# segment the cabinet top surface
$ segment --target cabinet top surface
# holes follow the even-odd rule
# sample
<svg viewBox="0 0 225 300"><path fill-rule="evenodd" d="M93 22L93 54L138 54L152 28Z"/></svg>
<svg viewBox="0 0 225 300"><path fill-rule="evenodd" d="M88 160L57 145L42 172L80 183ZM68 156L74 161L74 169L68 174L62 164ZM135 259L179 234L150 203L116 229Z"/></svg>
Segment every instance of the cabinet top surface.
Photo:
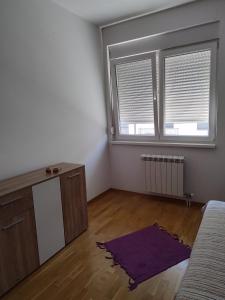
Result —
<svg viewBox="0 0 225 300"><path fill-rule="evenodd" d="M4 196L8 194L22 189L28 187L35 185L48 180L59 176L70 171L83 167L83 165L70 163L61 163L53 165L52 165L36 170L20 175L7 179L0 181L0 197ZM54 174L46 174L46 167L54 168L58 168L60 169L58 173Z"/></svg>

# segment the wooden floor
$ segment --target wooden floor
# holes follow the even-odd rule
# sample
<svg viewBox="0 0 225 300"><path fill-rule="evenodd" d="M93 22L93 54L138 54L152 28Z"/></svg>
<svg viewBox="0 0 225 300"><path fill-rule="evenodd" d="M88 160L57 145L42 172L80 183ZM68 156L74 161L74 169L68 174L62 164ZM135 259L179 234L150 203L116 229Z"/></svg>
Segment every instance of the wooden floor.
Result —
<svg viewBox="0 0 225 300"><path fill-rule="evenodd" d="M157 222L162 226L166 228L169 232L178 234L187 244L192 245L194 241L201 219L201 206L196 204L189 208L186 207L185 202L176 200L162 199L126 192L110 190L96 200L89 204L89 230L83 234L33 274L22 282L2 299L7 300L66 300L70 299L85 300L125 300L129 299L142 300L166 300L173 299L186 268L188 261L183 262L179 264L143 283L135 290L131 292L128 289L128 277L125 273L119 266L111 267L111 261L106 259L104 251L96 248L96 241L106 241L117 237L143 228Z"/></svg>

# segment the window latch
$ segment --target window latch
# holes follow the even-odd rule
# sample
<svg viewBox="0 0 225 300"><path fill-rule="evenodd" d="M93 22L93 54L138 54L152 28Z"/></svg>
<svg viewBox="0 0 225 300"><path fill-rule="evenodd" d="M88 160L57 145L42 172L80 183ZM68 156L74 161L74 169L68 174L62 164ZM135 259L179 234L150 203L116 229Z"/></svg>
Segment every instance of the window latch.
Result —
<svg viewBox="0 0 225 300"><path fill-rule="evenodd" d="M114 135L115 133L114 127L112 125L111 130L111 135Z"/></svg>

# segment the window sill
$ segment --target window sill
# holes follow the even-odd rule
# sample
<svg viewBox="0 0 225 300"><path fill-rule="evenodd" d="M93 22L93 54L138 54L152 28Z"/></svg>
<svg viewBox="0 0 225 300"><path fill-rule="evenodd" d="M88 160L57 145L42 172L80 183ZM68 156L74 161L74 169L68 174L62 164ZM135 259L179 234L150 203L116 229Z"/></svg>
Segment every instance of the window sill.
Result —
<svg viewBox="0 0 225 300"><path fill-rule="evenodd" d="M156 146L165 147L179 147L196 148L202 148L215 149L216 147L216 145L212 143L194 143L176 142L150 142L132 141L110 141L110 144L115 145L121 145L146 146L153 146L158 147Z"/></svg>

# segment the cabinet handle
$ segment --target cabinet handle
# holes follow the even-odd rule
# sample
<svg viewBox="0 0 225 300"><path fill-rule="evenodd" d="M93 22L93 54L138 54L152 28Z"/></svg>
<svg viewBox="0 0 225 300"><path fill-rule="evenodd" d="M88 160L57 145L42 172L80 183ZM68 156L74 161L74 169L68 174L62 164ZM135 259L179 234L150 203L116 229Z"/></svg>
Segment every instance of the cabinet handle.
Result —
<svg viewBox="0 0 225 300"><path fill-rule="evenodd" d="M19 200L23 199L23 197L19 197L14 199L13 199L0 203L0 206L3 207L13 203Z"/></svg>
<svg viewBox="0 0 225 300"><path fill-rule="evenodd" d="M2 227L3 232L4 231L9 229L20 223L21 223L25 220L22 218L8 225Z"/></svg>
<svg viewBox="0 0 225 300"><path fill-rule="evenodd" d="M76 174L66 177L69 179L76 178L74 177L80 176L80 173L74 173Z"/></svg>

